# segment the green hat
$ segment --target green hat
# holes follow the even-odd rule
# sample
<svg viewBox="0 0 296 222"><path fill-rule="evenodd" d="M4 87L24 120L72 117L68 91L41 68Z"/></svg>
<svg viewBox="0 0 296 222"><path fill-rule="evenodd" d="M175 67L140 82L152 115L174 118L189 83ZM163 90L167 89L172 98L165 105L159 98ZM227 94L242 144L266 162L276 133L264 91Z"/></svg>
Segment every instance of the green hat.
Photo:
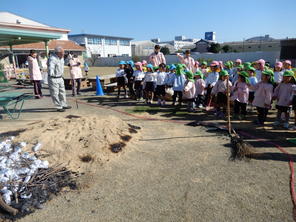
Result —
<svg viewBox="0 0 296 222"><path fill-rule="evenodd" d="M196 76L200 76L203 80L203 73L199 70L198 70L193 74Z"/></svg>
<svg viewBox="0 0 296 222"><path fill-rule="evenodd" d="M238 65L237 68L242 69L245 67L242 65Z"/></svg>
<svg viewBox="0 0 296 222"><path fill-rule="evenodd" d="M208 62L204 61L200 64L205 65L207 65L207 63Z"/></svg>
<svg viewBox="0 0 296 222"><path fill-rule="evenodd" d="M250 62L246 62L243 64L245 68L251 66L251 63Z"/></svg>
<svg viewBox="0 0 296 222"><path fill-rule="evenodd" d="M272 76L274 76L274 72L270 69L265 69L267 70L262 71L262 74Z"/></svg>
<svg viewBox="0 0 296 222"><path fill-rule="evenodd" d="M185 74L183 64L177 64L176 67L176 75L178 75Z"/></svg>
<svg viewBox="0 0 296 222"><path fill-rule="evenodd" d="M231 64L228 60L227 62L225 62L224 66L225 64L225 67L231 68Z"/></svg>
<svg viewBox="0 0 296 222"><path fill-rule="evenodd" d="M273 85L274 81L274 74L273 70L269 69L267 69L263 71L262 72L263 75L267 75L270 76L270 81Z"/></svg>
<svg viewBox="0 0 296 222"><path fill-rule="evenodd" d="M294 81L296 81L296 78L294 72L292 70L288 70L284 72L283 76L293 77Z"/></svg>
<svg viewBox="0 0 296 222"><path fill-rule="evenodd" d="M294 76L294 72L292 70L288 70L284 72L283 75L284 76Z"/></svg>
<svg viewBox="0 0 296 222"><path fill-rule="evenodd" d="M158 70L159 68L159 66L155 66L154 65L153 70Z"/></svg>
<svg viewBox="0 0 296 222"><path fill-rule="evenodd" d="M254 67L250 66L249 68L248 66L248 71L252 71L255 72L256 70Z"/></svg>
<svg viewBox="0 0 296 222"><path fill-rule="evenodd" d="M185 74L188 79L188 80L193 81L194 81L194 77L193 79L194 75L191 71L186 71Z"/></svg>
<svg viewBox="0 0 296 222"><path fill-rule="evenodd" d="M243 76L245 79L246 83L250 83L249 80L249 75L246 71L243 71L239 72L239 75Z"/></svg>
<svg viewBox="0 0 296 222"><path fill-rule="evenodd" d="M221 70L223 71L220 71L219 75L220 73L220 76L229 76L229 73L225 70Z"/></svg>

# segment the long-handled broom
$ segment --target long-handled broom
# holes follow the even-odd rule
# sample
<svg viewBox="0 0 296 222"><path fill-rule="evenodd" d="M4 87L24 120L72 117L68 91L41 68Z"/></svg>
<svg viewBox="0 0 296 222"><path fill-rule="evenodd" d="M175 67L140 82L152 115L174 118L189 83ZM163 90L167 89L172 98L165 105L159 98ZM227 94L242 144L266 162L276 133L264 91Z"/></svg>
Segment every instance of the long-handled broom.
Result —
<svg viewBox="0 0 296 222"><path fill-rule="evenodd" d="M232 127L230 113L230 90L229 81L227 78L227 123L228 133L231 139L232 151L230 159L233 160L239 159L240 160L244 159L246 157L250 158L253 157L259 157L257 156L261 154L260 153L256 153L253 146L243 140L236 132Z"/></svg>

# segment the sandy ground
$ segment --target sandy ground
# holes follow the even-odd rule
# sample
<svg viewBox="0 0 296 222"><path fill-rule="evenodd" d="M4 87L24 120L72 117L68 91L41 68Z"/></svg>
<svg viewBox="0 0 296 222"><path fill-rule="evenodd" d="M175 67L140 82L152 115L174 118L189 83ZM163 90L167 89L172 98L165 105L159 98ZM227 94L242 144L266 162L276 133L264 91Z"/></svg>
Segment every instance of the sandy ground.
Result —
<svg viewBox="0 0 296 222"><path fill-rule="evenodd" d="M95 77L97 75L102 76L106 75L115 74L115 70L116 72L117 67L89 67L88 77ZM69 72L69 71L68 67L65 67L65 77L70 77ZM82 71L83 69L83 75L85 75L84 72L83 68Z"/></svg>
<svg viewBox="0 0 296 222"><path fill-rule="evenodd" d="M177 123L158 121L148 121L112 111L110 107L122 111L139 106L131 101L125 101L116 105L111 97L96 98L91 91L87 96L78 99L92 105L78 104L78 110L75 101L69 97L69 102L74 108L62 114L55 112L49 98L27 101L21 119L17 121L1 120L0 132L22 128L35 121L65 116L70 114L87 116L94 115L103 119L110 115L120 118L124 122L131 123L142 127L140 135L129 143L125 148L128 152L103 164L92 165L96 170L92 173L81 177L79 182L83 185L80 190L61 194L45 204L45 208L34 213L20 220L24 222L51 221L195 221L292 221L292 206L289 190L289 171L287 159L281 156L277 149L266 144L251 140L252 144L262 152L274 153L272 158L246 161L230 161L229 138L222 134L202 127L192 127ZM205 117L200 113L195 116L179 113L159 111L151 113L136 113L140 116L149 116L155 118L172 119L186 121ZM271 134L263 129L256 129L257 135L268 138L275 139L275 135L279 134L281 139L285 135L279 131ZM295 155L296 149L293 145L283 144L288 151ZM292 138L296 134L289 134Z"/></svg>

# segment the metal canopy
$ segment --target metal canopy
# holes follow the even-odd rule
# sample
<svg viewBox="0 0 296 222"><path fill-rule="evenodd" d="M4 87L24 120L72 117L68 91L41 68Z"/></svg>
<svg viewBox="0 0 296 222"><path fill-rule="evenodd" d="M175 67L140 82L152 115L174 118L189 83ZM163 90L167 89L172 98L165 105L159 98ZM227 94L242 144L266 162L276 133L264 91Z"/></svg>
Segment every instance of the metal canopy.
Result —
<svg viewBox="0 0 296 222"><path fill-rule="evenodd" d="M28 30L9 29L1 28L0 26L0 46L17 45L22 44L39 42L44 41L48 41L52 39L56 39L60 38L62 34L58 33L48 32L28 31Z"/></svg>

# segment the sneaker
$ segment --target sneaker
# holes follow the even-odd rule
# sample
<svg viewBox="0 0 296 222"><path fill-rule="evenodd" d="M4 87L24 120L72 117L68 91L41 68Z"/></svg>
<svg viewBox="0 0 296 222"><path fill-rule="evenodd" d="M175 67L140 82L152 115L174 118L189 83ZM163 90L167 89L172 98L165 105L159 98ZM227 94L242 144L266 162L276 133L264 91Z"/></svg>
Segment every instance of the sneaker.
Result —
<svg viewBox="0 0 296 222"><path fill-rule="evenodd" d="M124 98L129 98L129 96L127 95L125 95Z"/></svg>
<svg viewBox="0 0 296 222"><path fill-rule="evenodd" d="M201 104L197 107L201 109L205 107Z"/></svg>
<svg viewBox="0 0 296 222"><path fill-rule="evenodd" d="M279 126L280 124L280 122L279 121L275 121L273 124L273 126Z"/></svg>
<svg viewBox="0 0 296 222"><path fill-rule="evenodd" d="M285 129L289 129L289 122L288 124L287 122L283 124L283 126Z"/></svg>
<svg viewBox="0 0 296 222"><path fill-rule="evenodd" d="M57 109L57 112L65 112L65 109L61 108Z"/></svg>
<svg viewBox="0 0 296 222"><path fill-rule="evenodd" d="M166 101L164 99L162 102L162 106L165 106L166 105Z"/></svg>
<svg viewBox="0 0 296 222"><path fill-rule="evenodd" d="M73 107L69 106L65 106L65 107L62 108L64 109L71 109Z"/></svg>
<svg viewBox="0 0 296 222"><path fill-rule="evenodd" d="M158 99L158 105L161 105L161 101L162 100Z"/></svg>
<svg viewBox="0 0 296 222"><path fill-rule="evenodd" d="M292 130L296 130L296 125L293 126L288 129Z"/></svg>

